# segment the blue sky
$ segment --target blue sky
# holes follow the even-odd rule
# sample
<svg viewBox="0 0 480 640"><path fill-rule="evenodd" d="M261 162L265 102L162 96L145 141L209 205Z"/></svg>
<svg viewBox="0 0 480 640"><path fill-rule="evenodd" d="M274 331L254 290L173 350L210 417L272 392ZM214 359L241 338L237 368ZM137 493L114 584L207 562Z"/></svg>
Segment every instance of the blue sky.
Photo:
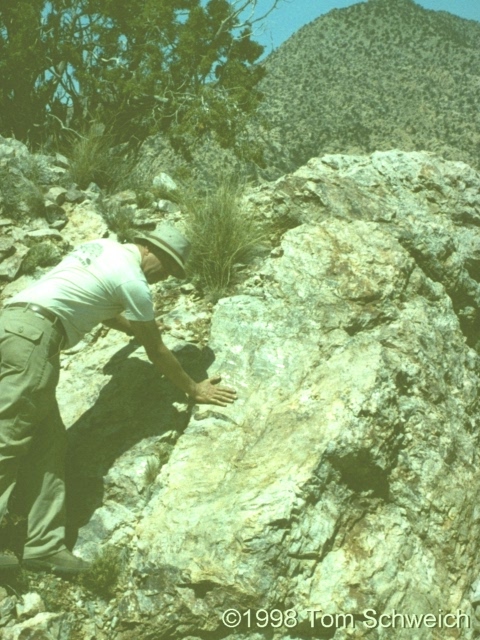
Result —
<svg viewBox="0 0 480 640"><path fill-rule="evenodd" d="M266 47L266 53L277 47L301 27L323 14L336 8L344 8L359 3L359 0L280 0L278 8L268 16L263 26L257 28L255 39ZM416 3L427 9L446 11L464 18L480 21L480 0L415 0ZM258 0L258 10L265 12L272 4L272 0Z"/></svg>

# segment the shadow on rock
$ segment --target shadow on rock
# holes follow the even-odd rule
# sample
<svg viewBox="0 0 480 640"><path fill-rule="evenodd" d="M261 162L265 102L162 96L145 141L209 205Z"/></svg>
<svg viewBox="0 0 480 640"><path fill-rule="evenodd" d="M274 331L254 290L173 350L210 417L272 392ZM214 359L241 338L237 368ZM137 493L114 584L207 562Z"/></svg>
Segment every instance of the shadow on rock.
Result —
<svg viewBox="0 0 480 640"><path fill-rule="evenodd" d="M104 498L104 478L119 457L144 439L159 437L173 431L180 435L188 424L192 406L186 404L187 399L185 395L156 371L153 365L130 355L139 347L132 341L113 356L103 369L104 373L112 377L102 389L94 405L68 430L67 467L67 544L73 546L77 537L78 529L87 523L96 509L102 505ZM210 348L200 350L193 345L185 345L174 353L187 372L196 382L208 378L207 369L215 359Z"/></svg>

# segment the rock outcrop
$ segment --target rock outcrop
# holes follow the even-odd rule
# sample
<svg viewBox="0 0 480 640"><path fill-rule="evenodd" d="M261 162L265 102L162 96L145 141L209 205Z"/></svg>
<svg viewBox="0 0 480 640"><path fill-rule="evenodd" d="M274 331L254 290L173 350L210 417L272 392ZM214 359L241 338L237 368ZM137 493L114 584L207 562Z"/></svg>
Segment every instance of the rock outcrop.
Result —
<svg viewBox="0 0 480 640"><path fill-rule="evenodd" d="M89 559L109 544L121 551L122 578L105 614L73 589L64 638L132 639L217 638L296 640L302 638L385 638L412 624L415 640L473 638L469 590L479 576L480 499L478 386L480 370L477 343L480 242L480 176L465 164L443 161L428 154L391 151L356 157L332 156L313 160L293 174L254 190L245 198L245 207L254 210L275 244L270 256L260 262L232 296L219 301L213 311L208 347L204 340L211 314L205 303L168 282L158 289L158 315L166 324L165 339L194 377L219 372L240 394L232 407L191 407L177 391L154 373L141 347L121 336L100 329L77 354L64 354L58 401L69 430L70 536L76 552Z"/></svg>

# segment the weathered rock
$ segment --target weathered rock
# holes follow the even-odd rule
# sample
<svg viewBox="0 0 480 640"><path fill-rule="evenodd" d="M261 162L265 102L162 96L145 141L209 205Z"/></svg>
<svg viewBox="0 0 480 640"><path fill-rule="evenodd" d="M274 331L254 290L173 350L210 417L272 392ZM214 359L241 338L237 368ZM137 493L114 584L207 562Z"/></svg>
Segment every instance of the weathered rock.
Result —
<svg viewBox="0 0 480 640"><path fill-rule="evenodd" d="M4 138L0 136L0 161L9 162L13 159L20 160L28 160L30 157L30 153L25 144L13 138Z"/></svg>
<svg viewBox="0 0 480 640"><path fill-rule="evenodd" d="M62 220L63 219L59 219L49 224L49 227L57 231L61 231L66 225L68 221L66 219Z"/></svg>
<svg viewBox="0 0 480 640"><path fill-rule="evenodd" d="M78 204L82 202L85 198L85 196L84 192L76 188L71 187L73 188L68 189L66 193L65 194L65 201L69 203L74 203Z"/></svg>
<svg viewBox="0 0 480 640"><path fill-rule="evenodd" d="M28 592L22 596L21 600L16 605L16 611L18 620L24 620L36 616L36 615L45 611L45 606L40 595L35 592Z"/></svg>
<svg viewBox="0 0 480 640"><path fill-rule="evenodd" d="M7 215L11 215L17 218L40 217L44 215L45 209L45 202L41 191L37 184L25 177L21 170L15 167L10 167L0 167L1 187L0 191L2 208Z"/></svg>
<svg viewBox="0 0 480 640"><path fill-rule="evenodd" d="M15 247L13 241L9 238L0 238L0 262L6 258L12 255L15 251Z"/></svg>
<svg viewBox="0 0 480 640"><path fill-rule="evenodd" d="M71 615L60 613L50 613L39 613L35 616L25 621L3 629L1 636L2 640L23 640L27 638L34 638L40 640L70 640L72 629Z"/></svg>
<svg viewBox="0 0 480 640"><path fill-rule="evenodd" d="M93 202L101 201L103 196L101 188L95 183L92 181L84 192L85 198Z"/></svg>
<svg viewBox="0 0 480 640"><path fill-rule="evenodd" d="M57 205L61 206L66 200L67 189L63 187L55 186L56 187L51 187L48 191L45 196L46 200L51 202Z"/></svg>
<svg viewBox="0 0 480 640"><path fill-rule="evenodd" d="M140 590L159 589L142 614L153 619L161 637L174 619L191 631L220 632L222 608L279 608L283 602L298 610L306 629L308 608L359 614L371 607L382 613L401 608L408 614L466 609L465 595L478 568L473 548L480 524L475 515L479 489L475 449L478 356L466 344L444 287L429 280L393 236L376 223L335 219L289 231L282 242L283 256L266 262L256 294L222 300L214 314L211 345L216 357L215 367L242 395L234 407L197 410L159 477L161 488L138 527L138 552L131 566L138 573ZM431 637L426 629L415 637ZM472 487L467 499L462 487Z"/></svg>
<svg viewBox="0 0 480 640"><path fill-rule="evenodd" d="M159 199L156 204L156 208L160 211L167 213L176 213L181 210L180 209L179 205L175 203L165 199Z"/></svg>
<svg viewBox="0 0 480 640"><path fill-rule="evenodd" d="M92 203L83 203L67 210L68 223L62 232L62 237L73 247L87 241L96 239L108 236L108 228L103 217L97 211Z"/></svg>
<svg viewBox="0 0 480 640"><path fill-rule="evenodd" d="M29 240L40 242L46 240L62 241L62 235L57 230L50 228L44 228L31 231L27 232L25 237Z"/></svg>
<svg viewBox="0 0 480 640"><path fill-rule="evenodd" d="M480 323L479 309L480 295L479 282L480 222L480 178L472 168L461 162L447 162L425 152L406 153L396 150L375 153L370 156L350 156L334 155L315 158L293 174L282 178L272 185L263 185L247 197L246 205L262 213L274 229L285 230L304 222L316 222L333 216L352 220L361 219L379 222L393 234L415 259L428 276L444 285L451 298L465 334L471 344L475 344Z"/></svg>
<svg viewBox="0 0 480 640"><path fill-rule="evenodd" d="M149 215L145 215L145 210L138 210L133 221L134 228L146 231L151 231L155 229L157 225L157 219L153 218Z"/></svg>
<svg viewBox="0 0 480 640"><path fill-rule="evenodd" d="M62 207L53 203L51 203L46 206L45 214L46 220L51 228L56 228L58 231L65 227L68 221L65 211Z"/></svg>
<svg viewBox="0 0 480 640"><path fill-rule="evenodd" d="M174 193L178 191L178 186L174 180L170 176L163 172L161 172L153 178L152 183L153 187L159 190L163 191L167 193Z"/></svg>
<svg viewBox="0 0 480 640"><path fill-rule="evenodd" d="M59 153L55 153L55 164L59 167L61 167L65 169L69 169L70 165L70 163L68 159L63 155Z"/></svg>
<svg viewBox="0 0 480 640"><path fill-rule="evenodd" d="M57 166L51 166L50 168L49 166L49 171L51 178L51 183L55 184L56 183L63 180L69 171L65 168Z"/></svg>
<svg viewBox="0 0 480 640"><path fill-rule="evenodd" d="M119 206L130 205L135 205L137 200L137 196L134 190L126 190L124 191L115 193L109 200Z"/></svg>
<svg viewBox="0 0 480 640"><path fill-rule="evenodd" d="M230 407L202 406L191 412L184 396L154 371L141 347L114 331L97 330L77 355L63 354L59 400L69 439L69 536L80 554L88 558L108 543L122 550L128 565L108 621L92 604L91 620L77 619L80 634L124 640L211 638L297 640L307 637L364 638L382 639L394 633L384 627L370 628L364 612L411 614L469 613L469 590L480 574L477 544L480 534L479 399L480 358L474 348L480 274L477 263L480 243L476 210L480 189L479 175L462 163L447 163L426 154L387 152L365 157L332 156L314 160L294 174L252 192L245 204L263 218L276 247L232 298L221 299L214 310L209 347L203 350L184 343L209 319L204 306L163 283L156 305L166 328L165 339L195 380L221 372L224 383L238 389L239 399ZM296 610L291 626L262 630L261 609ZM474 629L442 627L439 638L474 640ZM238 633L222 623L222 612L233 608L244 614ZM352 615L350 627L333 629L322 613ZM432 630L425 623L405 637L432 640ZM310 610L321 610L312 626Z"/></svg>
<svg viewBox="0 0 480 640"><path fill-rule="evenodd" d="M4 260L0 263L0 281L6 281L10 282L15 279L19 272L23 260L29 249L23 245L16 244L16 251L9 257Z"/></svg>
<svg viewBox="0 0 480 640"><path fill-rule="evenodd" d="M6 595L0 599L0 628L6 625L14 619L16 614L16 610L17 598L14 596L10 596ZM1 632L0 631L0 637L2 637Z"/></svg>
<svg viewBox="0 0 480 640"><path fill-rule="evenodd" d="M35 282L37 277L33 275L23 275L5 285L1 293L1 302L5 304L15 295Z"/></svg>

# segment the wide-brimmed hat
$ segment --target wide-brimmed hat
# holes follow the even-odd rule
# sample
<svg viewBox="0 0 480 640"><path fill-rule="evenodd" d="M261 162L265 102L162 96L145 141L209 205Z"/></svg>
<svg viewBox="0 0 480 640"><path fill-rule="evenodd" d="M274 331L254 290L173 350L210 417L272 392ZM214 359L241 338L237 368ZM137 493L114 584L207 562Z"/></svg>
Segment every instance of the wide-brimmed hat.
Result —
<svg viewBox="0 0 480 640"><path fill-rule="evenodd" d="M150 232L144 232L138 233L134 239L139 241L144 240L159 248L173 258L175 262L180 268L179 277L186 278L185 269L185 264L188 258L190 251L190 242L174 227L166 223L162 223L158 228Z"/></svg>

